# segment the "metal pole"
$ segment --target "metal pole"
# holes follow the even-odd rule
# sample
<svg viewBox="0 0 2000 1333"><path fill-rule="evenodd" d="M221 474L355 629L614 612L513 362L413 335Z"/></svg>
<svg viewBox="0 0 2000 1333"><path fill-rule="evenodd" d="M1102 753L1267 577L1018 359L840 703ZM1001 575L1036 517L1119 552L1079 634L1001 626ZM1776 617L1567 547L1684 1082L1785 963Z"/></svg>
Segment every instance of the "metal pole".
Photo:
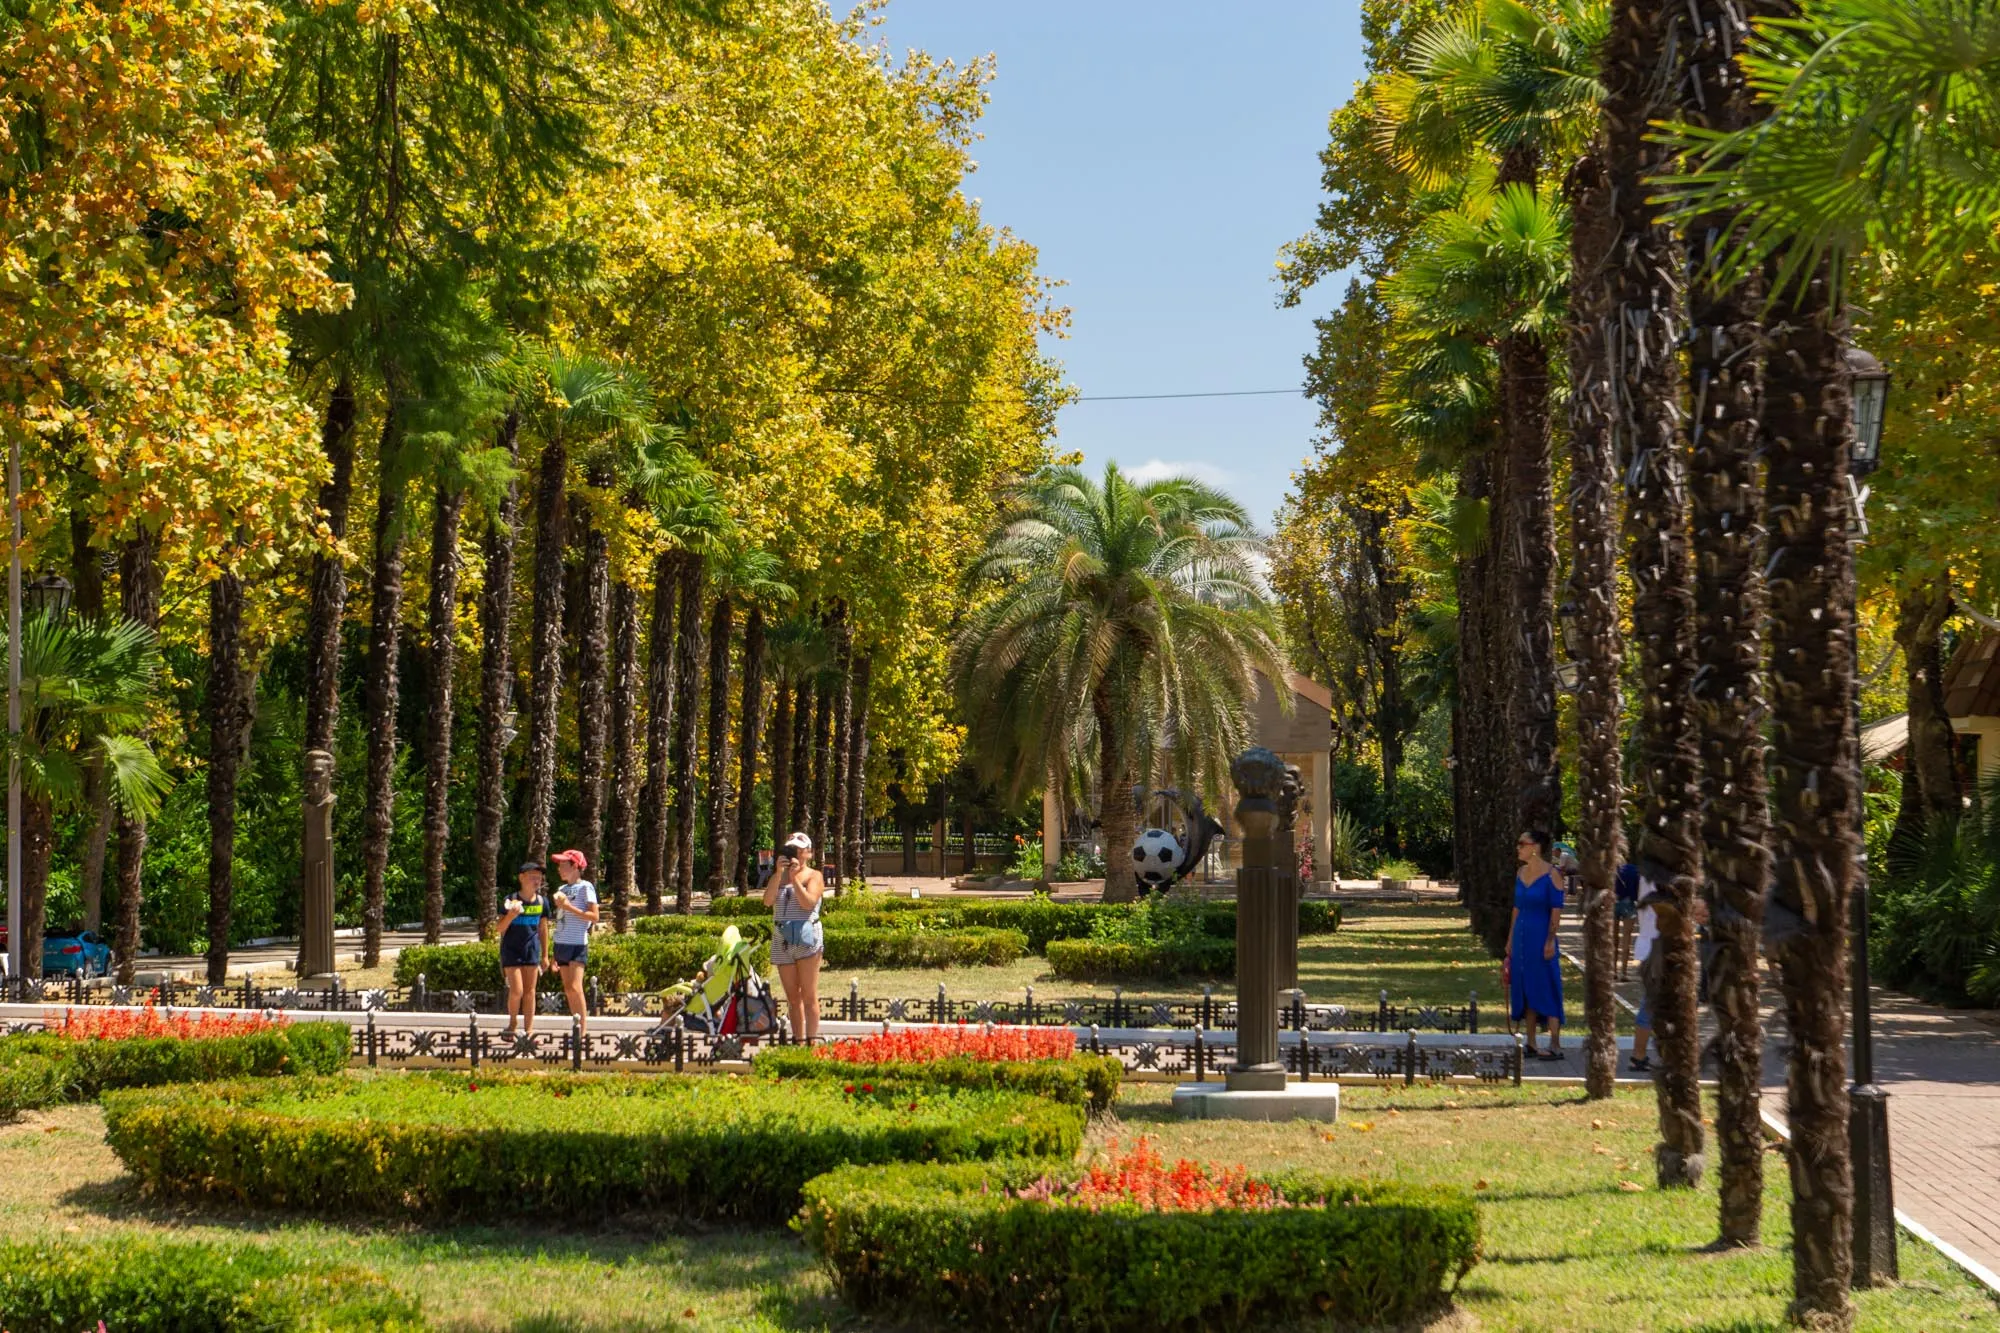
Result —
<svg viewBox="0 0 2000 1333"><path fill-rule="evenodd" d="M7 495L11 529L8 619L8 726L10 742L7 814L8 976L18 983L23 976L22 874L20 829L22 814L19 745L22 724L20 690L21 682L21 611L22 575L20 555L22 524L19 501L20 479L20 447L17 433L10 439L7 484Z"/></svg>

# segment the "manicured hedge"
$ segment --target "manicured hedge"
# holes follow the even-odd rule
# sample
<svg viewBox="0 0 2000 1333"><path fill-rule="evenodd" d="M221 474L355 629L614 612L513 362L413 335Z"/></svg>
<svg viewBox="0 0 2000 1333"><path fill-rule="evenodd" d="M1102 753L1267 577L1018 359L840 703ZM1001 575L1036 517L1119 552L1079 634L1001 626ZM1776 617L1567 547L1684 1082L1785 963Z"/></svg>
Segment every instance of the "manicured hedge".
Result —
<svg viewBox="0 0 2000 1333"><path fill-rule="evenodd" d="M1044 953L1050 940L1088 938L1096 921L1130 914L1132 905L1081 901L1060 901L1044 896L1016 899L932 898L914 900L893 898L882 894L858 894L825 899L824 914L830 918L856 913L866 915L869 925L890 925L913 914L939 928L984 927L1019 930L1027 937L1029 953ZM1330 934L1338 929L1342 915L1339 903L1303 899L1298 906L1300 935ZM712 903L708 916L728 919L769 918L770 910L757 898L729 898ZM1218 937L1235 937L1234 904L1220 903L1203 908L1203 931ZM699 921L700 917L640 918L636 929L674 930L679 927L653 927L647 923L662 921Z"/></svg>
<svg viewBox="0 0 2000 1333"><path fill-rule="evenodd" d="M428 1327L418 1307L366 1270L298 1262L274 1250L254 1246L162 1241L130 1237L108 1240L0 1244L0 1325L14 1333L77 1333L103 1325L116 1333L344 1333L345 1329L414 1333Z"/></svg>
<svg viewBox="0 0 2000 1333"><path fill-rule="evenodd" d="M1018 931L983 928L943 928L928 917L845 913L823 919L826 966L836 968L909 967L934 968L981 965L1003 965L1017 960L1029 951L1029 940ZM694 948L703 958L714 951L722 926L703 917L654 917L640 920L636 939L647 943L705 941ZM759 929L759 923L751 922L740 928Z"/></svg>
<svg viewBox="0 0 2000 1333"><path fill-rule="evenodd" d="M853 1084L895 1082L969 1088L1009 1089L1087 1108L1091 1115L1101 1115L1115 1102L1123 1073L1122 1063L1114 1057L1077 1055L1061 1060L993 1061L960 1056L921 1062L873 1062L820 1059L813 1049L794 1046L765 1046L752 1059L758 1073L787 1078L818 1078Z"/></svg>
<svg viewBox="0 0 2000 1333"><path fill-rule="evenodd" d="M1237 1327L1328 1316L1342 1326L1402 1325L1436 1308L1479 1255L1478 1216L1472 1197L1461 1191L1297 1176L1262 1177L1296 1206L1237 1211L1148 1212L1127 1203L1092 1209L1010 1197L1045 1174L1044 1164L848 1167L810 1181L796 1226L828 1265L844 1296L859 1307L1009 1329L1157 1330Z"/></svg>
<svg viewBox="0 0 2000 1333"><path fill-rule="evenodd" d="M1232 977L1235 966L1235 940L1211 936L1193 942L1170 944L1131 944L1090 939L1052 940L1044 951L1053 974L1064 979L1095 980L1111 978L1148 979L1173 976Z"/></svg>
<svg viewBox="0 0 2000 1333"><path fill-rule="evenodd" d="M238 1035L195 1039L168 1037L134 1037L118 1039L74 1039L52 1034L26 1034L0 1038L0 1120L13 1119L19 1112L72 1100L89 1100L104 1090L286 1074L330 1074L348 1066L352 1036L346 1024L321 1022L286 1025Z"/></svg>
<svg viewBox="0 0 2000 1333"><path fill-rule="evenodd" d="M654 933L619 936L602 933L592 936L585 977L595 979L604 991L615 992L659 990L691 978L707 959L716 953L720 931L712 926L707 932ZM420 973L431 992L460 990L498 992L504 990L497 942L473 942L455 945L405 947L396 961L395 980L400 985L412 985ZM551 971L538 977L538 988L552 993L560 989L560 977ZM751 955L759 968L768 970L768 940L761 941ZM701 918L677 918L696 922Z"/></svg>
<svg viewBox="0 0 2000 1333"><path fill-rule="evenodd" d="M106 1138L127 1168L153 1191L331 1213L421 1214L512 1220L545 1212L593 1218L632 1209L694 1216L777 1222L795 1211L804 1181L841 1164L1073 1155L1081 1139L1084 1111L1020 1093L887 1084L851 1096L831 1081L701 1076L552 1075L477 1071L218 1084L110 1094L105 1099Z"/></svg>

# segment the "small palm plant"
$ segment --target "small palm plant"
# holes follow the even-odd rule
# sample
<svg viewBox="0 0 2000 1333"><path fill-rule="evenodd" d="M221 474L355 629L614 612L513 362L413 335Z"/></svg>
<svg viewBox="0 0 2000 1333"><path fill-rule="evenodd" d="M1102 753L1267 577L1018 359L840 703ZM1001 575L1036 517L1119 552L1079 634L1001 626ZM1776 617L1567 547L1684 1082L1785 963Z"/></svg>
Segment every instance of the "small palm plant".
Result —
<svg viewBox="0 0 2000 1333"><path fill-rule="evenodd" d="M36 613L22 626L22 728L17 749L22 784L22 953L24 974L40 977L44 918L56 813L82 805L85 769L96 760L115 805L141 817L154 814L170 781L141 734L151 699L159 659L153 633L143 625L122 619L70 621Z"/></svg>

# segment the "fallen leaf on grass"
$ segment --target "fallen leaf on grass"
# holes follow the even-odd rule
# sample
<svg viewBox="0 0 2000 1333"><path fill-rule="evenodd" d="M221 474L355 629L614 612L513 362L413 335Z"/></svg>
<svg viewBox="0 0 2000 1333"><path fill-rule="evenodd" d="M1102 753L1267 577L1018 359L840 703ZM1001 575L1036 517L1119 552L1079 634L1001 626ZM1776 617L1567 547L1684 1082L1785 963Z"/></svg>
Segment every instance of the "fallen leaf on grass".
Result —
<svg viewBox="0 0 2000 1333"><path fill-rule="evenodd" d="M1629 1180L1620 1180L1617 1184L1618 1189L1623 1192L1643 1192L1645 1188L1642 1184Z"/></svg>
<svg viewBox="0 0 2000 1333"><path fill-rule="evenodd" d="M1361 1132L1366 1132L1371 1131L1374 1127L1372 1122L1364 1121L1355 1122L1351 1127L1355 1130Z"/></svg>
<svg viewBox="0 0 2000 1333"><path fill-rule="evenodd" d="M1590 1123L1590 1127L1594 1130L1602 1130L1604 1127L1604 1122L1600 1119L1593 1119Z"/></svg>
<svg viewBox="0 0 2000 1333"><path fill-rule="evenodd" d="M1594 1154L1601 1155L1610 1155L1610 1150L1600 1144L1594 1144L1592 1150Z"/></svg>
<svg viewBox="0 0 2000 1333"><path fill-rule="evenodd" d="M1486 1179L1482 1178L1476 1181L1473 1187L1475 1191L1484 1191L1490 1188L1489 1183Z"/></svg>
<svg viewBox="0 0 2000 1333"><path fill-rule="evenodd" d="M1330 1142L1335 1141L1336 1135L1333 1130L1328 1130L1320 1132L1321 1141Z"/></svg>

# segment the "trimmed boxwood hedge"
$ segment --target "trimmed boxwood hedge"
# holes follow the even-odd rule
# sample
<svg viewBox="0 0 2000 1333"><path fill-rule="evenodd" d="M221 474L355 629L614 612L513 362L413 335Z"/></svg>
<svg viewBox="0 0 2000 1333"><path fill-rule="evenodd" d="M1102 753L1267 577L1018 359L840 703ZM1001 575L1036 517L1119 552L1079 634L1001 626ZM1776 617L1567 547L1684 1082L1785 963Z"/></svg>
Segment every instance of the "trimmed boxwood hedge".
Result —
<svg viewBox="0 0 2000 1333"><path fill-rule="evenodd" d="M916 1310L992 1328L1129 1330L1206 1329L1329 1316L1344 1326L1401 1325L1435 1309L1478 1258L1479 1225L1475 1201L1463 1191L1295 1175L1260 1176L1299 1206L1250 1211L1148 1212L1127 1204L1092 1210L1019 1199L1007 1194L1049 1173L1045 1163L847 1167L809 1181L796 1226L827 1264L844 1296L861 1309L891 1309L904 1318Z"/></svg>
<svg viewBox="0 0 2000 1333"><path fill-rule="evenodd" d="M169 1037L134 1037L114 1039L73 1039L53 1034L22 1034L0 1038L0 1120L12 1120L19 1112L73 1100L88 1100L109 1089L289 1074L333 1074L349 1065L352 1038L349 1027L342 1023L317 1022L286 1025L233 1036L188 1039Z"/></svg>
<svg viewBox="0 0 2000 1333"><path fill-rule="evenodd" d="M720 931L712 926L707 932L615 936L605 933L592 935L585 976L595 979L604 990L614 992L658 990L690 978L716 950ZM399 985L410 986L421 973L430 991L502 991L498 942L469 942L463 944L407 947L398 956L394 976ZM768 969L768 939L760 940L752 956L759 969ZM552 993L560 989L560 978L553 972L539 976L538 988ZM678 918L697 922L701 918Z"/></svg>
<svg viewBox="0 0 2000 1333"><path fill-rule="evenodd" d="M1064 1059L997 1061L958 1056L931 1061L868 1062L823 1059L811 1048L792 1046L765 1046L752 1059L758 1073L787 1078L821 1078L847 1083L896 1082L970 1088L1010 1089L1085 1108L1093 1115L1102 1115L1115 1102L1123 1075L1122 1063L1114 1057L1078 1054Z"/></svg>
<svg viewBox="0 0 2000 1333"><path fill-rule="evenodd" d="M299 1262L269 1248L122 1237L102 1241L0 1244L0 1325L14 1333L76 1333L102 1324L118 1333L341 1333L364 1330L415 1333L429 1327L417 1306L367 1270Z"/></svg>
<svg viewBox="0 0 2000 1333"><path fill-rule="evenodd" d="M775 1223L796 1210L804 1181L842 1164L1074 1155L1082 1137L1084 1110L1015 1092L888 1084L849 1096L837 1082L712 1076L535 1074L481 1071L199 1085L109 1094L104 1098L107 1141L126 1167L151 1191L327 1213L416 1214L504 1219L545 1211L590 1218L631 1209Z"/></svg>
<svg viewBox="0 0 2000 1333"><path fill-rule="evenodd" d="M1052 940L1044 951L1054 975L1065 979L1096 980L1111 978L1148 979L1175 976L1229 977L1235 973L1235 940L1209 936L1193 942L1166 944L1133 944L1090 939Z"/></svg>
<svg viewBox="0 0 2000 1333"><path fill-rule="evenodd" d="M869 925L889 925L913 915L939 928L985 927L1018 930L1026 936L1030 953L1044 953L1050 940L1088 938L1096 920L1125 916L1133 910L1131 905L1081 901L1060 901L1044 896L1016 899L936 898L909 900L878 894L858 894L825 899L824 912L829 919L856 913L866 915ZM1298 909L1301 936L1337 932L1342 915L1338 902L1302 899ZM770 910L756 897L727 898L712 902L708 916L728 919L769 918ZM1206 934L1233 939L1235 930L1234 905L1220 902L1204 908L1202 925ZM636 929L676 929L648 925L661 920L698 921L701 917L641 918Z"/></svg>

